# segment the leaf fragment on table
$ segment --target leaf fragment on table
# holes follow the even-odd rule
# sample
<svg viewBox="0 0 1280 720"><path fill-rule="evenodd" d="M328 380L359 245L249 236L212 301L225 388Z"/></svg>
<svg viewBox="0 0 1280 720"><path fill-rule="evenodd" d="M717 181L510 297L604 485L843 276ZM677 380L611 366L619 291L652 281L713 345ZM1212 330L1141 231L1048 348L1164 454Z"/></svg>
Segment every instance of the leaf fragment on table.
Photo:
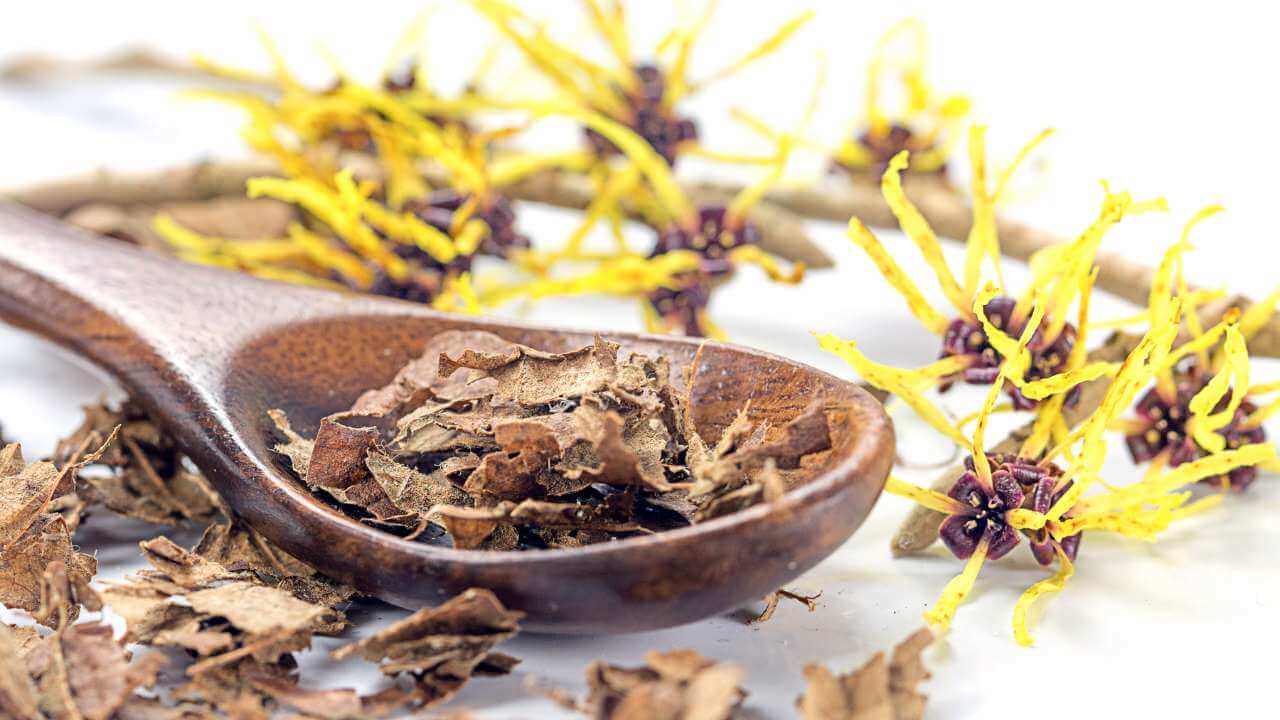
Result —
<svg viewBox="0 0 1280 720"><path fill-rule="evenodd" d="M58 444L53 459L60 464L72 463L85 452L87 446L100 444L118 428L118 440L78 464L89 465L101 472L77 473L74 492L86 507L101 506L116 514L156 524L174 525L187 521L207 521L229 514L221 499L208 481L177 448L173 439L136 404L126 401L115 407L99 404L85 407L81 425Z"/></svg>
<svg viewBox="0 0 1280 720"><path fill-rule="evenodd" d="M155 653L132 656L119 641L113 639L110 625L83 623L78 625L60 624L52 634L42 635L31 629L0 624L0 708L4 717L25 720L44 720L48 718L81 718L85 720L109 720L134 697L137 689L152 686L166 659Z"/></svg>
<svg viewBox="0 0 1280 720"><path fill-rule="evenodd" d="M416 704L429 707L449 699L475 674L506 674L517 661L509 656L492 652L492 647L516 635L521 613L507 610L491 591L480 589L470 589L435 608L424 608L378 632L335 650L332 654L336 660L357 656L378 664L381 671L388 675L406 674L413 679Z"/></svg>
<svg viewBox="0 0 1280 720"><path fill-rule="evenodd" d="M0 602L9 607L35 611L40 608L43 577L47 568L56 563L62 563L71 582L77 587L85 587L97 570L97 562L93 556L76 551L73 545L71 535L63 518L55 514L38 515L32 524L9 546L0 551Z"/></svg>
<svg viewBox="0 0 1280 720"><path fill-rule="evenodd" d="M588 697L579 707L586 715L601 720L627 720L643 718L697 718L701 720L727 720L733 717L747 695L741 686L744 673L737 665L710 660L690 648L663 653L651 652L645 656L645 666L629 668L600 662L593 663L587 670Z"/></svg>
<svg viewBox="0 0 1280 720"><path fill-rule="evenodd" d="M822 665L807 665L804 670L806 685L804 693L796 702L803 720L921 720L928 699L918 691L919 684L930 677L921 660L922 652L934 642L934 636L928 628L922 628L897 645L887 660L884 652L878 652L863 666L847 674L838 676Z"/></svg>

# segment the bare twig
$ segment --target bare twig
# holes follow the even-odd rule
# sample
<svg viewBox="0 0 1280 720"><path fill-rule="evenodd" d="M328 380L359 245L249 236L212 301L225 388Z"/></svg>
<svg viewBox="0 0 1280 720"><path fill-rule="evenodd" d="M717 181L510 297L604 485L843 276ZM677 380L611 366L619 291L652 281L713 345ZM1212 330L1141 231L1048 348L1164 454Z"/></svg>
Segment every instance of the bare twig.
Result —
<svg viewBox="0 0 1280 720"><path fill-rule="evenodd" d="M768 201L759 204L749 212L749 220L757 226L761 233L761 249L794 262L802 262L810 268L828 268L834 265L833 259L810 239L801 219L792 212ZM596 190L585 176L570 172L547 171L532 175L521 181L505 188L504 192L511 197L527 201L584 210L596 196ZM703 183L683 183L682 187L694 205L726 204L740 188L735 188ZM635 209L627 206L627 212L635 216Z"/></svg>
<svg viewBox="0 0 1280 720"><path fill-rule="evenodd" d="M104 170L70 178L27 187L0 190L0 196L20 203L45 213L61 217L78 208L93 204L104 204L124 207L181 202L198 202L220 197L244 194L246 181L251 177L275 174L275 165L265 160L251 160L236 162L211 161L159 171L136 173L120 173Z"/></svg>
<svg viewBox="0 0 1280 720"><path fill-rule="evenodd" d="M205 201L216 197L243 195L246 181L252 177L277 174L277 166L263 159L240 161L212 161L160 171L141 173L116 173L104 170L77 177L24 188L0 190L0 197L11 199L43 212L61 217L81 207L99 204L123 206ZM802 220L790 212L763 202L753 208L748 218L760 228L762 249L794 262L802 262L811 268L827 268L834 264L831 258L809 239ZM588 179L580 175L557 172L544 172L506 188L504 192L516 199L581 209L588 205L596 194ZM723 190L695 185L687 188L694 204L712 204L726 202L729 197ZM349 155L342 161L353 165L360 176L374 178L380 173L371 158ZM438 168L426 165L422 170L430 183L444 185L445 178Z"/></svg>
<svg viewBox="0 0 1280 720"><path fill-rule="evenodd" d="M32 83L52 78L82 79L104 74L121 73L136 73L165 76L180 79L192 79L208 82L212 81L262 89L272 89L268 82L256 82L247 78L230 81L186 60L176 59L141 48L123 50L85 61L68 60L54 56L36 53L18 56L0 67L0 81Z"/></svg>

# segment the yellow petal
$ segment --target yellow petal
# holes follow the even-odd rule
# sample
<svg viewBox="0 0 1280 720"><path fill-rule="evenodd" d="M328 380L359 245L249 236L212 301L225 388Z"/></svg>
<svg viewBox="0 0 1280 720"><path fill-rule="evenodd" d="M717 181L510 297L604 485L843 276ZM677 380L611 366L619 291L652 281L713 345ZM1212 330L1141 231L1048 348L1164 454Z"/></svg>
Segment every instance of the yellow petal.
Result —
<svg viewBox="0 0 1280 720"><path fill-rule="evenodd" d="M611 9L606 11L597 0L583 0L590 18L597 31L610 47L621 66L628 68L632 67L633 63L629 40L626 32L624 10L623 5L616 0L611 5Z"/></svg>
<svg viewBox="0 0 1280 720"><path fill-rule="evenodd" d="M817 337L821 348L842 358L869 384L897 395L905 402L924 420L961 446L967 446L970 442L947 418L945 414L921 395L920 388L936 383L938 368L945 368L955 372L964 367L965 358L949 358L933 364L927 372L897 369L874 362L861 353L854 342L842 340L833 335L821 335Z"/></svg>
<svg viewBox="0 0 1280 720"><path fill-rule="evenodd" d="M664 107L671 108L690 92L690 83L688 75L688 68L692 55L693 46L706 29L718 5L717 0L709 0L704 6L701 15L687 27L674 29L669 37L670 43L665 40L660 45L660 49L665 45L673 46L675 55L669 66L663 100Z"/></svg>
<svg viewBox="0 0 1280 720"><path fill-rule="evenodd" d="M850 219L848 227L848 235L871 259L881 274L905 299L911 312L927 329L939 335L944 333L950 321L934 308L924 297L909 275L896 262L875 236L861 221L855 217Z"/></svg>
<svg viewBox="0 0 1280 720"><path fill-rule="evenodd" d="M1217 431L1227 426L1233 419L1248 390L1249 378L1249 362L1244 336L1236 326L1226 328L1223 351L1223 366L1192 399L1188 406L1192 416L1189 422L1192 435L1201 447L1211 452L1216 452L1225 448L1225 440ZM1213 412L1230 388L1231 398L1221 412Z"/></svg>
<svg viewBox="0 0 1280 720"><path fill-rule="evenodd" d="M1042 513L1027 509L1017 508L1007 512L1006 517L1010 526L1016 529L1038 530L1044 527L1047 521L1047 516Z"/></svg>
<svg viewBox="0 0 1280 720"><path fill-rule="evenodd" d="M1089 513L1100 513L1130 507L1137 507L1160 498L1205 478L1227 473L1237 468L1262 464L1276 457L1275 447L1267 443L1257 443L1209 455L1156 474L1137 483L1081 500L1073 511L1082 517Z"/></svg>
<svg viewBox="0 0 1280 720"><path fill-rule="evenodd" d="M923 488L891 476L886 480L885 491L911 500L924 507L937 512L949 515L965 512L969 508L965 504L945 494L929 489Z"/></svg>
<svg viewBox="0 0 1280 720"><path fill-rule="evenodd" d="M1280 398L1277 398L1249 414L1243 425L1246 428L1255 428L1260 426L1267 420L1280 412Z"/></svg>
<svg viewBox="0 0 1280 720"><path fill-rule="evenodd" d="M926 622L940 631L948 630L958 608L970 592L985 561L989 547L988 539L984 536L973 554L968 560L962 572L947 583L940 597L925 615Z"/></svg>
<svg viewBox="0 0 1280 720"><path fill-rule="evenodd" d="M1147 211L1167 209L1163 199L1142 202L1134 201L1129 193L1111 193L1108 189L1098 218L1079 237L1067 246L1061 259L1062 265L1058 271L1050 289L1046 315L1049 319L1045 331L1045 339L1051 340L1057 337L1068 318L1067 310L1082 286L1082 280L1091 272L1100 243L1107 232L1125 217Z"/></svg>
<svg viewBox="0 0 1280 720"><path fill-rule="evenodd" d="M1019 386L1022 393L1028 398L1034 400L1041 400L1051 396L1065 393L1076 386L1105 376L1113 376L1118 370L1121 364L1112 362L1095 362L1069 371L1038 380L1024 383Z"/></svg>
<svg viewBox="0 0 1280 720"><path fill-rule="evenodd" d="M1053 577L1037 582L1025 591L1016 604L1013 615L1013 628L1016 641L1025 648L1034 645L1034 640L1027 628L1027 612L1036 601L1045 594L1060 592L1075 572L1073 564L1060 547L1055 547L1059 561L1059 570Z"/></svg>
<svg viewBox="0 0 1280 720"><path fill-rule="evenodd" d="M790 272L785 272L774 258L756 246L748 245L735 248L729 252L729 257L734 263L751 264L761 268L771 280L785 284L798 284L804 277L806 268L804 263L798 262L793 264Z"/></svg>
<svg viewBox="0 0 1280 720"><path fill-rule="evenodd" d="M958 283L947 265L934 232L920 212L907 197L902 185L901 173L907 166L907 152L903 151L892 158L882 178L881 188L883 196L904 232L912 239L919 249L927 264L932 268L947 298L962 315L969 312L970 300Z"/></svg>
<svg viewBox="0 0 1280 720"><path fill-rule="evenodd" d="M697 88L703 87L711 82L727 77L738 72L753 63L778 51L792 36L815 16L814 11L806 10L784 23L771 35L747 53L724 68L712 74L706 79L698 83Z"/></svg>
<svg viewBox="0 0 1280 720"><path fill-rule="evenodd" d="M991 475L990 464L986 453L985 434L988 421L1002 392L1005 376L1002 371L989 390L978 418L970 448L976 474L989 483Z"/></svg>
<svg viewBox="0 0 1280 720"><path fill-rule="evenodd" d="M573 151L542 153L528 153L522 152L507 154L494 159L488 169L490 182L497 187L503 187L513 184L545 170L556 169L579 172L583 172L594 164L595 158L593 154L587 151L577 150Z"/></svg>
<svg viewBox="0 0 1280 720"><path fill-rule="evenodd" d="M1270 320L1274 314L1277 302L1280 302L1280 287L1279 287L1262 300L1252 304L1245 310L1240 319L1240 331L1247 340L1251 340Z"/></svg>
<svg viewBox="0 0 1280 720"><path fill-rule="evenodd" d="M631 297L644 296L661 287L676 287L682 274L695 270L700 262L697 254L690 251L673 251L651 258L624 256L606 260L590 271L566 278L541 278L529 282L502 286L481 293L481 302L486 306L495 306L517 298L537 299L553 296L573 296L585 294L605 294Z"/></svg>

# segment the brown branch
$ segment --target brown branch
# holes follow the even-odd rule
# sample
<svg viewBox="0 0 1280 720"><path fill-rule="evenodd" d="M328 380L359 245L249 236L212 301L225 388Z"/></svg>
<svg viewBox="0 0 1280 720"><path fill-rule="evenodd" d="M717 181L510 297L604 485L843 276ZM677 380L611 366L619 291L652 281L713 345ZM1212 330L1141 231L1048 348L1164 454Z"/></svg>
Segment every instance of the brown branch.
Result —
<svg viewBox="0 0 1280 720"><path fill-rule="evenodd" d="M252 177L277 174L278 168L266 159L242 161L212 161L160 171L127 174L102 171L25 188L0 190L0 197L11 199L43 212L61 217L81 207L99 204L122 206L205 201L217 197L243 195L246 181ZM749 218L761 230L761 248L793 262L802 262L811 268L827 268L834 264L831 258L808 237L802 221L790 212L763 202L751 211ZM596 194L587 177L570 173L544 172L505 188L504 193L516 199L578 209L587 207ZM695 204L726 203L731 195L719 188L691 185L686 189ZM342 157L342 166L352 166L361 177L376 178L381 172L369 156L353 154ZM443 185L446 180L438 168L424 165L423 172L429 183Z"/></svg>
<svg viewBox="0 0 1280 720"><path fill-rule="evenodd" d="M203 201L225 196L244 195L246 181L251 177L275 174L275 165L265 160L251 160L240 162L209 161L165 170L136 173L120 173L104 170L23 188L0 190L0 197L15 201L42 212L61 217L76 209L93 204L106 204L126 207L137 205Z"/></svg>
<svg viewBox="0 0 1280 720"><path fill-rule="evenodd" d="M229 80L190 62L165 56L146 49L135 48L123 50L85 61L76 61L38 53L18 56L0 67L0 81L31 83L55 78L83 79L103 74L134 73L167 76L177 79L187 79L263 89L274 89L270 82L248 79Z"/></svg>
<svg viewBox="0 0 1280 720"><path fill-rule="evenodd" d="M802 262L810 268L828 268L834 265L833 259L810 239L802 220L792 212L769 202L762 202L750 211L749 220L757 226L761 233L761 249L794 262ZM522 200L576 209L585 209L596 196L596 191L587 177L576 173L547 171L535 174L503 189L508 196ZM682 188L694 205L726 205L739 189L704 183L682 183ZM634 207L624 207L632 217L638 217Z"/></svg>

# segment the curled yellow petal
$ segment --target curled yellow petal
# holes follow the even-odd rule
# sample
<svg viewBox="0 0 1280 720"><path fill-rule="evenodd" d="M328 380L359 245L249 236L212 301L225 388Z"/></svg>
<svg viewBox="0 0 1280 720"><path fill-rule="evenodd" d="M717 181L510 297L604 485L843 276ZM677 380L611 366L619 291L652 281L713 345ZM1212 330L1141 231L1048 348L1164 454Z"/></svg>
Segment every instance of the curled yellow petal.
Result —
<svg viewBox="0 0 1280 720"><path fill-rule="evenodd" d="M985 481L989 482L991 475L990 463L987 457L985 442L985 434L989 418L993 412L1004 385L1005 376L1002 371L990 388L978 417L971 443L970 448L976 474Z"/></svg>
<svg viewBox="0 0 1280 720"><path fill-rule="evenodd" d="M870 230L859 219L855 217L850 219L848 226L848 237L867 254L882 275L905 299L912 314L928 329L935 334L942 335L949 324L949 320L933 307L923 295L909 275L903 270Z"/></svg>
<svg viewBox="0 0 1280 720"><path fill-rule="evenodd" d="M1067 310L1078 293L1084 278L1091 272L1100 243L1108 231L1125 217L1149 211L1168 209L1163 198L1149 201L1135 201L1128 192L1112 193L1104 186L1106 192L1101 210L1096 220L1079 236L1062 250L1059 261L1061 265L1056 272L1049 291L1046 313L1048 324L1045 329L1045 339L1050 340L1056 338L1067 321Z"/></svg>
<svg viewBox="0 0 1280 720"><path fill-rule="evenodd" d="M1107 427L1131 405L1138 391L1149 383L1155 372L1154 364L1148 361L1160 350L1167 352L1178 332L1180 310L1176 306L1166 325L1151 328L1124 361L1104 394L1097 410L1059 446L1065 445L1078 438L1083 440L1080 456L1074 465L1076 470L1073 484L1054 504L1048 513L1051 518L1061 518L1071 509L1087 490L1096 482L1106 454L1105 434Z"/></svg>
<svg viewBox="0 0 1280 720"><path fill-rule="evenodd" d="M1280 412L1280 398L1277 398L1249 414L1242 426L1249 429L1259 427L1268 419Z"/></svg>
<svg viewBox="0 0 1280 720"><path fill-rule="evenodd" d="M1244 337L1237 326L1227 327L1223 346L1222 367L1192 399L1188 407L1192 416L1189 422L1191 432L1198 445L1211 452L1217 452L1225 448L1225 440L1218 432L1232 421L1248 390L1249 378L1249 361ZM1214 412L1216 408L1226 395L1229 389L1232 396L1222 411Z"/></svg>
<svg viewBox="0 0 1280 720"><path fill-rule="evenodd" d="M917 246L926 262L934 272L947 298L962 315L969 312L970 300L958 283L947 265L934 231L920 212L907 197L902 185L901 173L907 166L907 151L903 151L892 158L882 178L881 187L883 196L904 232Z"/></svg>
<svg viewBox="0 0 1280 720"><path fill-rule="evenodd" d="M1015 606L1013 614L1013 629L1016 641L1024 647L1031 647L1035 642L1027 627L1027 612L1036 601L1045 594L1060 592L1075 572L1073 564L1060 547L1055 547L1059 561L1059 570L1053 577L1042 580L1034 584L1024 592Z"/></svg>
<svg viewBox="0 0 1280 720"><path fill-rule="evenodd" d="M1095 362L1069 371L1038 380L1024 383L1020 387L1021 392L1028 398L1034 400L1041 400L1054 395L1065 393L1076 386L1105 376L1113 376L1118 370L1121 364L1112 362Z"/></svg>
<svg viewBox="0 0 1280 720"><path fill-rule="evenodd" d="M969 508L965 504L945 494L929 489L923 488L891 476L886 480L885 491L911 500L924 507L937 512L949 515L964 512Z"/></svg>
<svg viewBox="0 0 1280 720"><path fill-rule="evenodd" d="M490 181L494 186L502 187L516 183L542 171L556 169L580 172L586 171L595 164L595 156L587 150L541 153L511 153L497 157L489 165L488 172Z"/></svg>
<svg viewBox="0 0 1280 720"><path fill-rule="evenodd" d="M1000 281L1000 286L1004 285L1000 270L1000 249L996 226L995 208L1002 196L1014 172L1036 147L1051 135L1053 130L1045 130L1023 146L1012 162L1001 173L993 190L988 188L986 175L985 126L975 124L971 127L969 135L969 152L971 171L971 187L973 219L967 239L964 272L966 292L971 296L978 291L982 263L985 259L991 262Z"/></svg>
<svg viewBox="0 0 1280 720"><path fill-rule="evenodd" d="M624 6L617 0L611 3L611 7L607 10L596 0L583 0L591 20L597 31L606 42L621 65L628 68L633 65L632 54L625 24Z"/></svg>
<svg viewBox="0 0 1280 720"><path fill-rule="evenodd" d="M795 143L791 135L787 134L780 139L778 149L768 173L759 180L745 187L733 197L726 211L726 216L731 219L740 219L745 218L748 211L757 204L764 196L781 178L792 149Z"/></svg>
<svg viewBox="0 0 1280 720"><path fill-rule="evenodd" d="M515 107L521 107L535 113L556 114L572 118L602 135L626 154L645 176L673 219L683 220L694 216L693 207L676 181L668 165L646 141L629 128L602 115L563 104L549 103L511 103Z"/></svg>
<svg viewBox="0 0 1280 720"><path fill-rule="evenodd" d="M1083 517L1089 513L1100 513L1128 507L1140 507L1205 478L1227 473L1237 468L1262 464L1276 458L1275 448L1267 443L1257 443L1209 455L1153 475L1137 483L1083 499L1076 504L1073 513Z"/></svg>
<svg viewBox="0 0 1280 720"><path fill-rule="evenodd" d="M1166 354L1156 360L1157 371L1162 373L1175 367L1186 357L1194 353L1205 351L1217 344L1226 332L1227 328L1239 322L1239 310L1232 309L1224 316L1222 321L1200 335L1172 349Z"/></svg>
<svg viewBox="0 0 1280 720"><path fill-rule="evenodd" d="M728 255L734 263L752 264L762 269L771 280L785 284L797 284L802 280L805 274L806 266L801 262L794 263L790 272L784 271L776 259L756 246L752 245L746 245L733 249Z"/></svg>
<svg viewBox="0 0 1280 720"><path fill-rule="evenodd" d="M674 57L670 63L667 75L667 85L664 92L663 103L666 108L672 107L689 93L691 84L688 77L688 66L692 56L692 50L696 42L706 29L718 5L717 0L710 0L704 6L701 14L687 27L674 29L670 35L659 46L660 51L668 47L674 48Z"/></svg>
<svg viewBox="0 0 1280 720"><path fill-rule="evenodd" d="M739 72L751 64L776 52L797 32L815 16L814 11L806 10L781 25L774 33L748 52L722 69L711 74L708 78L699 82L695 89L702 87L709 83L729 76Z"/></svg>
<svg viewBox="0 0 1280 720"><path fill-rule="evenodd" d="M944 632L948 630L959 606L966 598L974 585L984 563L989 549L989 543L985 535L973 554L968 560L962 572L948 582L939 598L931 609L924 614L926 622L940 631Z"/></svg>
<svg viewBox="0 0 1280 720"><path fill-rule="evenodd" d="M1010 526L1017 529L1038 530L1044 527L1047 521L1047 516L1042 513L1027 509L1021 508L1017 508L1007 512L1006 517Z"/></svg>
<svg viewBox="0 0 1280 720"><path fill-rule="evenodd" d="M374 262L384 269L393 279L401 280L408 276L408 267L404 260L388 250L374 232L363 221L359 208L352 208L349 197L312 179L253 178L247 184L249 197L270 197L300 205L327 225L358 254ZM340 175L350 181L350 171L345 171Z"/></svg>
<svg viewBox="0 0 1280 720"><path fill-rule="evenodd" d="M969 441L947 418L945 414L921 394L921 388L936 384L938 378L962 370L966 365L967 358L959 357L947 358L923 369L914 371L895 368L874 362L861 353L854 342L841 340L832 334L817 336L820 346L825 350L842 358L867 382L876 387L899 396L906 403L925 421L961 446L967 446Z"/></svg>
<svg viewBox="0 0 1280 720"><path fill-rule="evenodd" d="M1250 340L1268 323L1275 312L1276 305L1280 300L1280 286L1263 299L1250 305L1240 317L1240 330L1246 340Z"/></svg>
<svg viewBox="0 0 1280 720"><path fill-rule="evenodd" d="M645 295L661 287L676 287L680 275L697 269L700 263L697 253L682 250L665 253L653 258L634 256L623 256L606 260L591 270L578 275L564 278L540 278L529 282L505 285L481 293L481 303L486 306L494 306L519 298L536 299L553 296L571 296L594 293L632 297Z"/></svg>
<svg viewBox="0 0 1280 720"><path fill-rule="evenodd" d="M470 273L463 273L457 276L447 278L440 293L432 302L432 307L439 310L457 312L472 315L482 315L483 308L479 298L473 286Z"/></svg>

